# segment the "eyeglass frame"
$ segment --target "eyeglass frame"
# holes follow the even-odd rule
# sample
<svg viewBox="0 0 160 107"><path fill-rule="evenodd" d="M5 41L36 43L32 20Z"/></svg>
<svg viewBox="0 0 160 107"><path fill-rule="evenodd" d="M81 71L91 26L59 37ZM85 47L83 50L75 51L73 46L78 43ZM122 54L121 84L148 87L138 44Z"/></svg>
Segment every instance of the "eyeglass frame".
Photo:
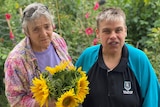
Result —
<svg viewBox="0 0 160 107"><path fill-rule="evenodd" d="M44 9L43 12L40 13L43 13L47 11L48 13L49 11L47 6L43 6L37 7L36 5L36 8L33 7L23 12L22 22L23 22L25 17L29 18L30 17L36 12L36 10L44 8L42 9ZM27 14L28 14L28 15L27 16Z"/></svg>

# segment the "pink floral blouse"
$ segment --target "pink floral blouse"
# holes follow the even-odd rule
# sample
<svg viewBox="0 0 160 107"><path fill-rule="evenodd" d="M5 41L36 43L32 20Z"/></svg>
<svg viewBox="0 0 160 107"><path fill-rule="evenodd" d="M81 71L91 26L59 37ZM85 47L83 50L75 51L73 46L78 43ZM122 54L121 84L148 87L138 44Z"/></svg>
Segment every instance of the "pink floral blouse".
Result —
<svg viewBox="0 0 160 107"><path fill-rule="evenodd" d="M6 60L4 68L5 76L5 90L6 96L8 100L11 107L34 107L35 103L35 99L32 98L32 94L30 90L30 86L32 85L32 80L34 77L39 75L39 72L37 68L38 66L36 58L31 48L29 39L26 37L11 51ZM66 43L62 37L57 34L53 32L52 41L54 47L57 53L61 60L70 60L71 62L71 58L68 53L68 49L66 45Z"/></svg>

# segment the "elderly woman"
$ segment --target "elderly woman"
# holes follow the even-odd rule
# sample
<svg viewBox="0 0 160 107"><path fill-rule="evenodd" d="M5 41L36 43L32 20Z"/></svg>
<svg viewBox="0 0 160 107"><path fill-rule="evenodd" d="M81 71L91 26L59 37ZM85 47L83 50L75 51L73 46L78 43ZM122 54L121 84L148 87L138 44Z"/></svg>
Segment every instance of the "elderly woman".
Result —
<svg viewBox="0 0 160 107"><path fill-rule="evenodd" d="M101 43L101 44L87 48L81 55L76 63L76 67L82 66L83 70L87 72L89 82L90 82L89 86L90 90L89 94L86 98L83 104L83 107L158 107L158 97L160 94L158 91L159 90L158 81L153 68L149 60L144 52L124 42L127 35L126 17L124 12L119 8L107 8L98 15L97 20L97 28L96 33Z"/></svg>
<svg viewBox="0 0 160 107"><path fill-rule="evenodd" d="M5 88L6 96L8 100L11 107L39 107L38 103L33 99L32 94L30 91L30 87L32 84L32 79L36 76L37 76L42 72L43 72L46 66L50 66L53 67L58 64L62 61L64 60L72 62L71 61L71 57L69 56L67 48L66 43L62 37L57 34L58 33L53 32L54 28L53 18L49 11L47 7L42 4L38 3L34 3L29 5L23 10L22 26L24 33L27 36L22 40L21 40L9 54L7 59L6 60L4 68L5 76ZM54 107L54 103L50 103L50 107Z"/></svg>

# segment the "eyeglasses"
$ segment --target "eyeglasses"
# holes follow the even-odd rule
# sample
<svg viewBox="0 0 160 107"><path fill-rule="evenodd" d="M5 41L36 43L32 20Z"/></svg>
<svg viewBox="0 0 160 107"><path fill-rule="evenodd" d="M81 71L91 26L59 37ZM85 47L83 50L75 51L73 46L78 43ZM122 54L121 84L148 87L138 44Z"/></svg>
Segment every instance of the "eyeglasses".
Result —
<svg viewBox="0 0 160 107"><path fill-rule="evenodd" d="M42 13L46 12L47 10L49 13L48 8L47 6L43 6L39 7L31 8L23 13L22 23L25 17L27 17L27 18L31 17L36 10L38 10Z"/></svg>

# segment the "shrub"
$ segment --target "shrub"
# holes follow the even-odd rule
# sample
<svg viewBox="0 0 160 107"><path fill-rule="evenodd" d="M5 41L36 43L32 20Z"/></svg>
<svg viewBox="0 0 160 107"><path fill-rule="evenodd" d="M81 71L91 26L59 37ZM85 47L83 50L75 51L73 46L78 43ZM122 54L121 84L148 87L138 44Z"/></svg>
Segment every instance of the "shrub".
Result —
<svg viewBox="0 0 160 107"><path fill-rule="evenodd" d="M145 51L152 63L158 76L160 75L159 65L160 59L158 54L160 47L159 36L160 18L159 20L160 14L160 2L156 0L98 0L102 3L107 2L102 5L96 6L97 0L25 0L27 1L21 0L14 0L16 1L8 0L0 0L1 4L0 3L1 8L0 21L0 61L0 71L3 71L4 62L7 56L10 51L24 36L21 30L21 26L20 19L22 15L21 11L29 4L33 2L42 2L48 6L51 12L55 14L55 21L56 27L55 32L59 33L60 35L64 37L68 45L69 53L72 57L74 63L77 59L83 50L87 47L93 45L93 41L96 36L95 31L96 26L96 22L95 18L100 11L107 7L112 6L117 6L122 8L125 12L127 17L128 35L126 41L127 42ZM11 40L10 37L8 24L5 18L6 13L11 14L10 24L12 28L12 31L15 37L14 40ZM0 85L1 89L0 90L1 94L0 99L5 98L4 93L4 86L3 82L4 72L0 72ZM3 105L2 103L1 101L0 106ZM154 29L151 31L152 27ZM4 105L6 103L4 100Z"/></svg>

